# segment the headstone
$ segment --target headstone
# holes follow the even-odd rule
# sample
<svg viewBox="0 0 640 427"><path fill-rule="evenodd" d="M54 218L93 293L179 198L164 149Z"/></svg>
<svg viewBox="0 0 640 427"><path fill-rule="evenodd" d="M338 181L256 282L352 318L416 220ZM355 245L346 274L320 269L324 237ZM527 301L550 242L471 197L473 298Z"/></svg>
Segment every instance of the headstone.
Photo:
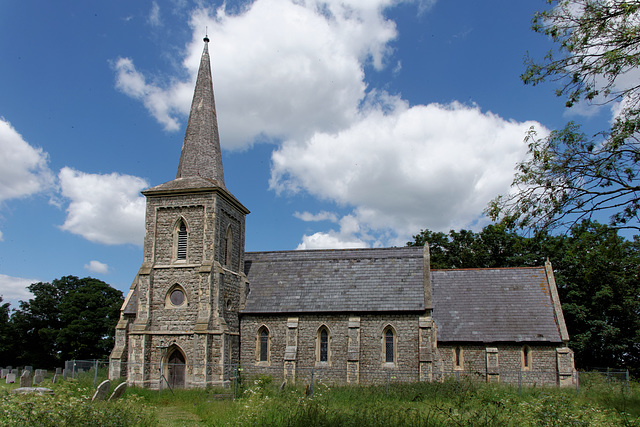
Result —
<svg viewBox="0 0 640 427"><path fill-rule="evenodd" d="M0 376L1 378L5 378L6 376L10 371L6 369L2 369L0 372Z"/></svg>
<svg viewBox="0 0 640 427"><path fill-rule="evenodd" d="M33 378L30 371L26 369L25 369L22 374L20 378L20 387L32 387L33 385Z"/></svg>
<svg viewBox="0 0 640 427"><path fill-rule="evenodd" d="M5 368L10 371L12 371L10 370L14 368L10 365Z"/></svg>
<svg viewBox="0 0 640 427"><path fill-rule="evenodd" d="M63 369L58 367L57 369L56 367L55 374L60 375L62 375L63 371Z"/></svg>
<svg viewBox="0 0 640 427"><path fill-rule="evenodd" d="M42 381L43 381L47 371L42 369L36 369L35 372L33 380L33 383L36 385L42 383Z"/></svg>
<svg viewBox="0 0 640 427"><path fill-rule="evenodd" d="M6 375L6 384L10 384L15 383L16 377L16 375L12 373L10 373Z"/></svg>
<svg viewBox="0 0 640 427"><path fill-rule="evenodd" d="M59 377L59 374L56 373L52 378L52 383L54 383L54 384L58 381Z"/></svg>
<svg viewBox="0 0 640 427"><path fill-rule="evenodd" d="M28 370L33 376L33 370L34 372L33 366L25 366L24 370Z"/></svg>
<svg viewBox="0 0 640 427"><path fill-rule="evenodd" d="M12 368L10 373L12 373L16 375L17 378L20 374L20 373L19 369L15 368L13 370Z"/></svg>
<svg viewBox="0 0 640 427"><path fill-rule="evenodd" d="M62 374L65 379L69 377L70 375L71 377L71 371L69 369L65 368L64 370L63 368L63 372Z"/></svg>
<svg viewBox="0 0 640 427"><path fill-rule="evenodd" d="M19 394L26 394L31 393L44 394L53 395L54 393L52 389L41 387L21 387L13 390L12 389L12 393Z"/></svg>
<svg viewBox="0 0 640 427"><path fill-rule="evenodd" d="M92 398L92 402L95 401L103 401L106 397L109 391L110 387L110 380L106 380L104 381L98 385L97 389Z"/></svg>
<svg viewBox="0 0 640 427"><path fill-rule="evenodd" d="M116 400L121 397L124 393L127 387L127 386L126 382L123 382L116 387L113 392L109 398L109 401Z"/></svg>

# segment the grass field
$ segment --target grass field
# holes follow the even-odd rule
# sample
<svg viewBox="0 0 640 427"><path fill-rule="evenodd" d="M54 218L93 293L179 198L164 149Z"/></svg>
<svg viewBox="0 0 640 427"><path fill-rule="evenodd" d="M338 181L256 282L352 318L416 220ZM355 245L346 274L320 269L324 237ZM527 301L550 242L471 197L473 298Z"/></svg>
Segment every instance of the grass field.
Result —
<svg viewBox="0 0 640 427"><path fill-rule="evenodd" d="M558 426L640 426L640 386L632 382L629 388L596 375L582 381L579 394L575 389L523 388L489 384L464 379L439 383L394 384L388 389L384 386L357 387L315 384L313 396L306 396L303 386L281 388L267 376L242 383L237 400L228 399L230 391L216 389L163 391L160 397L158 391L130 388L122 399L115 402L90 403L93 392L93 375L52 385L56 396L16 395L9 393L16 385L0 384L0 425L67 426L125 426L129 425L198 426L254 425L261 426Z"/></svg>

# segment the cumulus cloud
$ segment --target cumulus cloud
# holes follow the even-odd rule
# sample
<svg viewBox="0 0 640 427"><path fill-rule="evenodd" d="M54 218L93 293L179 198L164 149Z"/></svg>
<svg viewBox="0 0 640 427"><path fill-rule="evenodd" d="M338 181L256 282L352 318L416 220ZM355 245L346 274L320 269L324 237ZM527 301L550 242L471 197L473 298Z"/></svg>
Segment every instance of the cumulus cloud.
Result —
<svg viewBox="0 0 640 427"><path fill-rule="evenodd" d="M148 182L138 177L114 173L106 175L85 173L66 167L59 172L59 179L62 196L70 200L65 221L61 228L65 230L81 236L93 242L109 244L119 244L130 243L141 246L144 236L145 199L138 193L148 186Z"/></svg>
<svg viewBox="0 0 640 427"><path fill-rule="evenodd" d="M289 0L257 0L238 13L230 14L223 6L216 10L198 9L192 15L190 24L194 31L193 39L186 48L186 54L182 64L191 80L171 79L165 87L148 79L136 69L131 58L120 58L115 63L116 87L127 95L142 101L150 113L168 130L177 130L181 119L187 116L202 48L202 28L208 26L212 42L211 55L222 146L229 149L249 147L256 138L268 140L293 137L307 137L315 131L336 132L356 119L359 104L365 96L364 67L367 62L380 69L389 50L388 42L397 36L394 22L383 18L382 9L395 2L388 0L370 1L318 1L296 2Z"/></svg>
<svg viewBox="0 0 640 427"><path fill-rule="evenodd" d="M298 250L311 249L331 249L354 248L366 248L370 244L356 235L360 233L360 226L358 220L354 217L350 215L345 215L339 222L340 227L339 231L331 230L327 232L318 232L311 235L304 235L301 242L297 248Z"/></svg>
<svg viewBox="0 0 640 427"><path fill-rule="evenodd" d="M0 229L0 242L2 242L4 240L2 231Z"/></svg>
<svg viewBox="0 0 640 427"><path fill-rule="evenodd" d="M294 212L293 216L301 220L306 222L329 221L334 222L338 222L338 218L336 214L332 212L324 211L314 214L306 211L304 212Z"/></svg>
<svg viewBox="0 0 640 427"><path fill-rule="evenodd" d="M40 148L36 148L27 143L8 121L0 116L0 201L28 196L46 190L53 186L54 177L48 166L48 155Z"/></svg>
<svg viewBox="0 0 640 427"><path fill-rule="evenodd" d="M409 106L399 98L387 98L372 106L351 126L338 133L317 133L307 140L288 140L272 153L272 174L270 186L278 192L304 192L340 205L353 207L352 216L362 228L330 233L325 238L345 237L348 243L384 238L383 243L401 245L422 228L440 230L474 227L487 203L496 195L508 191L513 175L515 164L526 155L526 146L522 143L526 130L534 124L543 133L545 128L534 122L518 122L507 120L479 108L458 103ZM310 235L302 239L305 246Z"/></svg>
<svg viewBox="0 0 640 427"><path fill-rule="evenodd" d="M202 28L208 26L222 146L228 149L243 149L262 139L279 143L272 155L270 188L282 194L306 193L351 211L340 219L334 212L297 212L293 216L307 222L329 221L338 225L303 237L299 248L401 245L421 229L479 228L483 223L482 212L490 199L509 190L516 163L524 158L527 149L523 141L527 129L534 124L542 134L546 130L538 123L512 121L482 110L479 106L456 103L411 106L400 97L367 86L364 73L370 64L377 70L390 66L401 72L401 62L390 60L390 43L398 36L395 23L384 17L384 11L398 2L394 0L329 0L325 1L257 0L232 12L223 6L215 10L197 9L191 14L192 40L188 43L182 67L191 80L172 78L166 86L138 71L129 57L116 62L116 86L126 94L143 102L147 109L167 130L175 130L187 114L202 50ZM436 1L417 1L419 11L428 11Z"/></svg>
<svg viewBox="0 0 640 427"><path fill-rule="evenodd" d="M41 280L29 279L16 277L0 274L0 295L3 299L3 303L7 302L11 303L11 308L18 308L18 301L27 301L34 296L25 288L28 286Z"/></svg>
<svg viewBox="0 0 640 427"><path fill-rule="evenodd" d="M94 273L105 274L109 272L109 268L107 264L100 262L96 260L92 260L87 264L84 265L84 268L89 271Z"/></svg>

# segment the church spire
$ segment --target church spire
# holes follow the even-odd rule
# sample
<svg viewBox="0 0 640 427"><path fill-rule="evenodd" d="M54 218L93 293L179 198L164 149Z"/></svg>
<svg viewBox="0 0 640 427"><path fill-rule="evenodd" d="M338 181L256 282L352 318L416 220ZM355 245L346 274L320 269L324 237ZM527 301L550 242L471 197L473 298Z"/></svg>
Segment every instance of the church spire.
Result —
<svg viewBox="0 0 640 427"><path fill-rule="evenodd" d="M205 36L204 40L205 44L201 59L193 98L176 178L199 177L215 180L219 186L224 187L224 178L215 104L208 46L209 39Z"/></svg>

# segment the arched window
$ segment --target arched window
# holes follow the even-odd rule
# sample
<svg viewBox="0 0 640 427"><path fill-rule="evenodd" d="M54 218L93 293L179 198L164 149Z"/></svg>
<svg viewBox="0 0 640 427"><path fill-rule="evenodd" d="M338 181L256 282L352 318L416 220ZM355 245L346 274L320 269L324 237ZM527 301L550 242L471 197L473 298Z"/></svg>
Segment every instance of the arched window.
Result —
<svg viewBox="0 0 640 427"><path fill-rule="evenodd" d="M384 343L384 357L385 363L395 363L395 334L393 328L389 325L384 331L383 335Z"/></svg>
<svg viewBox="0 0 640 427"><path fill-rule="evenodd" d="M177 243L176 260L186 260L187 256L187 230L185 222L182 220L180 220L177 229Z"/></svg>
<svg viewBox="0 0 640 427"><path fill-rule="evenodd" d="M531 366L531 350L529 346L523 346L522 351L522 364L523 370L529 370Z"/></svg>
<svg viewBox="0 0 640 427"><path fill-rule="evenodd" d="M259 329L258 334L258 362L269 362L269 332L266 326L264 326Z"/></svg>
<svg viewBox="0 0 640 427"><path fill-rule="evenodd" d="M329 332L327 326L321 326L318 331L317 361L322 362L329 362Z"/></svg>
<svg viewBox="0 0 640 427"><path fill-rule="evenodd" d="M227 229L224 241L223 265L229 268L232 264L233 252L233 233L230 225Z"/></svg>
<svg viewBox="0 0 640 427"><path fill-rule="evenodd" d="M463 369L463 351L461 347L457 346L454 350L454 368L457 369Z"/></svg>

